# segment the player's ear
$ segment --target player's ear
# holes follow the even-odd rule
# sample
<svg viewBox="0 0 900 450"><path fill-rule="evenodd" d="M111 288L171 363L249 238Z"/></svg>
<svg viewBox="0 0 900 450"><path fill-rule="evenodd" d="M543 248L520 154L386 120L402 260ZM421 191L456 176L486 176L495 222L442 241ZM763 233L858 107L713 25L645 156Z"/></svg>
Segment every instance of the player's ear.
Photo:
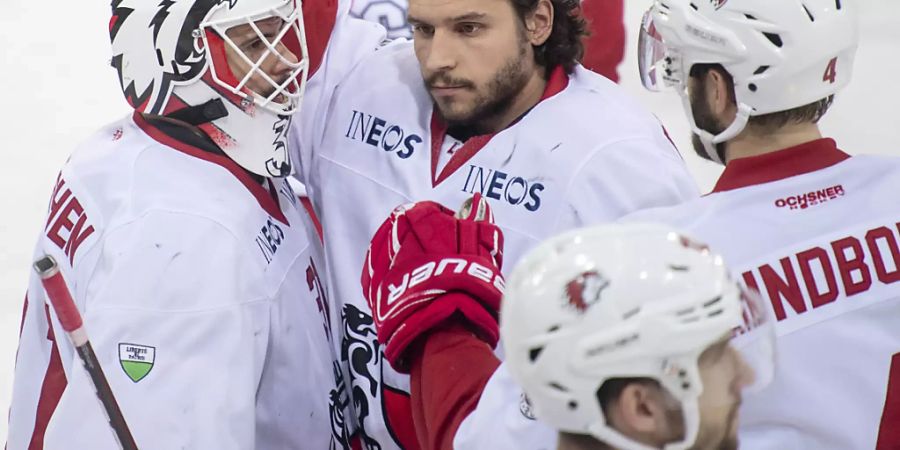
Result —
<svg viewBox="0 0 900 450"><path fill-rule="evenodd" d="M677 423L679 414L673 414L673 402L678 403L665 389L655 383L634 382L628 384L622 391L615 404L614 411L611 411L617 429L623 434L644 443L659 446L671 441L673 435L677 434L682 425Z"/></svg>
<svg viewBox="0 0 900 450"><path fill-rule="evenodd" d="M524 19L525 32L528 40L532 46L539 46L545 43L549 38L552 32L554 16L554 8L551 0L538 0L538 3L533 11L527 14Z"/></svg>
<svg viewBox="0 0 900 450"><path fill-rule="evenodd" d="M729 124L733 122L737 113L737 107L735 103L734 97L733 85L727 75L717 68L706 71L704 84L710 109L720 120L722 124Z"/></svg>

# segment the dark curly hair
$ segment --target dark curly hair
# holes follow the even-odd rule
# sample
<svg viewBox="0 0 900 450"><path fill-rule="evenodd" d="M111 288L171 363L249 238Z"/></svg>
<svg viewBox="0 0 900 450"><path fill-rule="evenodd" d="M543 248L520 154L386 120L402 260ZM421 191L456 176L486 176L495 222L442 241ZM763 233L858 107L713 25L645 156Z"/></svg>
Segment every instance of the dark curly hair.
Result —
<svg viewBox="0 0 900 450"><path fill-rule="evenodd" d="M579 0L550 0L554 9L554 16L551 34L545 43L535 47L535 59L537 64L549 70L557 65L562 66L567 73L571 73L582 58L584 53L583 37L588 36L587 23L583 17ZM510 0L519 17L523 21L528 14L534 12L540 0Z"/></svg>

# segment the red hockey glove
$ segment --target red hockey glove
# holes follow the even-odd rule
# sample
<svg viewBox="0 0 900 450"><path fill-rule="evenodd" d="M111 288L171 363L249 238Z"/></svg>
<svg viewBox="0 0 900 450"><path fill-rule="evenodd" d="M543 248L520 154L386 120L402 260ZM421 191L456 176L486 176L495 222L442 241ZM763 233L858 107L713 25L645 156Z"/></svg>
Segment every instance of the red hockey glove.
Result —
<svg viewBox="0 0 900 450"><path fill-rule="evenodd" d="M477 195L463 218L454 217L453 212L434 202L421 202L396 208L372 238L362 274L363 291L372 310L380 342L385 345L385 356L395 369L401 372L406 370L403 360L405 350L418 337L455 315L462 317L473 332L492 346L496 345L499 335L497 320L504 280L501 274L503 237L499 228L493 224L490 210L484 199Z"/></svg>

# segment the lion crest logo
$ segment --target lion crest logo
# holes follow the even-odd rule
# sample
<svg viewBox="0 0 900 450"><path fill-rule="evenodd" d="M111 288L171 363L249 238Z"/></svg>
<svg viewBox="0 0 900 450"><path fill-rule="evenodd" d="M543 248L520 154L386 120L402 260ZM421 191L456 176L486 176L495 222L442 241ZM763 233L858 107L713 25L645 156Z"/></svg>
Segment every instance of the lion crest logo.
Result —
<svg viewBox="0 0 900 450"><path fill-rule="evenodd" d="M112 0L112 16L109 27L113 53L111 64L117 71L122 90L127 100L135 109L146 113L159 114L163 112L174 86L180 83L189 83L203 75L208 64L202 42L195 33L211 10L225 3L232 9L239 0L161 0L154 9L141 4L145 0Z"/></svg>
<svg viewBox="0 0 900 450"><path fill-rule="evenodd" d="M566 284L565 293L570 307L583 314L592 306L598 303L601 299L601 294L610 284L609 280L596 271L588 271L580 274Z"/></svg>

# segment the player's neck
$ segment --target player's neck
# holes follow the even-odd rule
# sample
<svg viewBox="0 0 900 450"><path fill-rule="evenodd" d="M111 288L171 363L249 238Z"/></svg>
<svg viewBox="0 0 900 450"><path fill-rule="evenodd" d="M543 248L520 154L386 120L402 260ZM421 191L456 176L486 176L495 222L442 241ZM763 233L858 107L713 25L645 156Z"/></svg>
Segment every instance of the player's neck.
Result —
<svg viewBox="0 0 900 450"><path fill-rule="evenodd" d="M507 128L528 111L540 102L548 82L544 75L545 70L541 67L536 67L523 87L505 110L482 121L477 127L482 134L490 134L497 133Z"/></svg>
<svg viewBox="0 0 900 450"><path fill-rule="evenodd" d="M731 161L735 159L757 156L789 148L822 138L821 132L815 123L789 124L773 133L763 133L755 132L749 128L727 143L726 151L726 161Z"/></svg>

